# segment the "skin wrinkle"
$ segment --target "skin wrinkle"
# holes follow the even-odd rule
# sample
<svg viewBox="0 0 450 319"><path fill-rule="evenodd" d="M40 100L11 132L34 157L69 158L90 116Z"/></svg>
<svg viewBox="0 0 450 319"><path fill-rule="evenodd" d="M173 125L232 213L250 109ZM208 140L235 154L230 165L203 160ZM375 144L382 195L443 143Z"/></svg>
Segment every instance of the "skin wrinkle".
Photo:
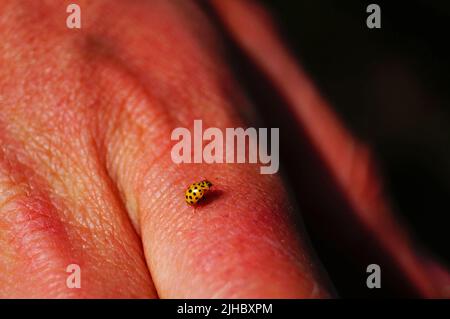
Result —
<svg viewBox="0 0 450 319"><path fill-rule="evenodd" d="M28 257L21 267L30 266L32 270L46 273L64 263L68 258L60 248L70 246L70 241L63 225L57 217L53 206L49 199L41 192L34 191L35 195L30 195L24 187L29 187L33 181L29 179L27 183L17 189L17 192L13 199L8 201L7 205L2 205L1 214L1 220L5 223L8 236L8 240L20 255ZM21 166L21 172L26 172L28 169L21 164L16 163L12 164L10 155L5 157L10 159L7 161L9 169L4 166L2 161L2 167L7 169L7 175L2 174L3 178L7 176L13 176L22 179L20 173L11 175L9 172L17 165ZM64 282L60 276L51 275L47 279L50 284L56 284L53 280L59 279L59 283ZM2 151L2 159L4 159L6 154ZM58 244L54 241L59 238ZM29 280L42 280L33 278ZM30 188L37 189L34 185ZM62 291L60 287L57 291ZM46 263L50 260L51 264Z"/></svg>
<svg viewBox="0 0 450 319"><path fill-rule="evenodd" d="M96 226L89 226L85 227L86 229L93 228L91 227L97 228L107 226L110 224L107 221L106 216L102 221L96 224ZM67 187L64 187L64 191L63 189L60 193L64 193L63 194L67 193L68 189ZM75 165L71 165L69 166L75 168L79 166ZM55 174L52 174L52 176L60 176L60 174ZM84 192L84 191L81 193L90 194L92 193L90 192ZM84 182L84 179L81 179L80 182ZM103 215L99 215L100 217ZM96 202L98 202L97 200Z"/></svg>
<svg viewBox="0 0 450 319"><path fill-rule="evenodd" d="M204 92L216 92L219 90L205 90L205 89L193 87L191 92L187 95L187 88L182 85L176 85L183 74L191 75L213 74L220 73L216 70L217 63L215 67L215 72L202 72L187 70L177 70L175 78L165 79L167 78L156 78L151 81L153 88L154 86L153 93L158 92L159 101L170 101L172 108L176 108L181 115L186 110L189 110L184 107L185 100L181 102L176 102L178 96L183 97L181 96L189 95L194 102L196 101L195 96ZM115 57L122 55L119 59L131 68L138 70L143 68L147 68L148 62L144 55L139 52L139 55L133 54L131 57L129 52L125 51L116 52ZM166 55L162 52L160 52L159 42L148 35L158 32L154 30L145 29L146 31L145 35L146 41L139 40L140 42L151 43L158 48L160 54L153 60L151 60L152 65L155 65L159 68L163 67L158 64L165 60L160 58ZM150 82L152 76L166 76L166 74L170 73L167 65L164 72L152 72L144 75L140 75L140 80L147 88L149 86L145 84ZM115 33L120 27L120 25L115 24L114 28L108 30L108 34L102 34L111 40L107 42L117 43L118 47L123 41L123 36L119 38L115 39ZM170 89L167 94L161 95L161 87L160 83L171 83ZM178 56L181 58L188 53L197 52L201 52L200 49L191 49L188 51L184 49L183 54ZM190 65L194 60L191 55L185 62L183 59L183 65ZM218 82L224 79L213 81L209 78L203 82L208 83L206 87L211 86L211 83ZM135 47L133 45L134 37L132 42L128 41L127 45L121 47ZM203 64L210 59L203 56L200 60ZM154 49L151 48L144 52L148 55ZM223 108L219 107L213 108L220 113ZM220 106L215 101L211 101L210 105L215 105ZM170 58L170 66L172 66L175 61ZM195 111L195 108L191 108L190 112ZM184 45L187 41L182 41ZM183 86L182 90L178 89ZM177 107L179 103L181 107ZM170 99L166 98L170 96ZM192 35L187 37L192 37ZM191 41L195 43L196 41ZM220 84L215 85L219 86Z"/></svg>
<svg viewBox="0 0 450 319"><path fill-rule="evenodd" d="M102 166L103 170L103 174L106 178L109 187L112 191L113 193L113 197L116 203L120 206L123 211L128 211L125 206L126 204L127 206L127 202L124 203L121 199L121 195L120 191L109 174L109 172L105 164ZM139 245L140 250L135 252L138 256L142 254L141 248L142 250L142 245L143 244ZM126 249L123 250L127 252L129 251L127 250L132 248L130 248ZM125 218L129 218L128 214ZM140 235L139 231L136 235ZM131 257L131 254L128 255Z"/></svg>
<svg viewBox="0 0 450 319"><path fill-rule="evenodd" d="M99 214L92 215L86 219L82 219L78 218L78 222L80 222L85 225L87 225L86 229L96 229L97 232L105 227L111 226L110 222L107 218L108 216L103 213ZM83 178L74 180L82 183L78 185L73 183L73 178L70 179L70 186L72 188L56 192L65 194L69 193L69 197L66 197L65 201L70 200L71 196L75 196L75 198L82 194L90 194L90 192L81 191L83 188L90 187L90 189L93 189L90 184L86 184L86 180ZM31 152L38 156L44 165L38 165L41 170L44 168L44 171L50 172L50 176L48 173L45 174L51 178L51 175L57 175L64 179L69 177L69 175L61 174L59 172L55 174L50 167L44 164L49 160L44 157L39 156L40 151L39 146L34 146L32 149L28 148L28 152ZM67 172L67 167L71 167L72 175L79 175L81 174L92 181L97 180L92 178L94 175L87 174L87 176L83 170L78 170L79 164L80 166L80 161L74 163L74 165L71 165L70 160L68 162L66 157L65 162L61 164L63 168L60 172ZM69 212L65 217L71 219L71 216L86 216L87 218L87 213L80 215ZM97 220L100 216L103 220L93 223L91 222L96 220L91 218L96 216ZM78 191L70 195L70 189L75 190L78 186ZM71 205L76 207L76 202L72 202ZM81 148L81 150L86 150L84 144ZM54 183L57 181L53 178L52 183ZM99 208L104 211L104 206ZM84 208L89 207L89 205L85 205ZM107 232L103 235L109 236ZM80 145L77 145L78 149L80 149ZM89 153L88 158L92 158ZM56 189L52 186L52 190ZM54 152L50 154L55 155ZM85 156L81 156L82 159ZM97 239L94 236L93 239ZM102 196L98 194L97 196ZM109 212L107 210L104 212ZM55 186L56 184L52 184Z"/></svg>
<svg viewBox="0 0 450 319"><path fill-rule="evenodd" d="M132 157L134 162L143 162L146 158L149 160L146 160L147 164L150 168L157 163L159 159L167 154L168 146L166 147L160 144L160 149L159 147L158 153L162 153L159 155L153 154L153 150L149 150L149 152L141 155L129 153L125 153L123 158L128 158L131 159ZM140 218L137 211L129 211L134 225L138 228L140 228L140 221L139 223ZM134 191L130 194L140 194L144 188L146 189L144 185L140 187L138 183L138 186L134 188ZM139 177L131 175L126 177L129 181L135 180ZM123 192L122 198L126 200L127 196L126 193L128 193L125 188L121 191ZM123 161L121 167L125 166L128 167L133 165L133 163L127 164L127 161ZM121 181L119 178L119 185L128 184L125 180ZM140 206L139 200L137 198L137 205Z"/></svg>
<svg viewBox="0 0 450 319"><path fill-rule="evenodd" d="M17 248L21 255L26 255L29 259L27 264L31 266L31 271L37 271L42 267L47 268L46 262L48 257L53 249L58 249L58 247L53 239L54 237L66 239L67 235L59 220L55 218L52 214L45 214L46 206L52 205L44 202L39 197L19 196L3 209L5 215L13 215L14 217L10 222L11 226L11 238L10 243ZM59 255L60 251L55 251L56 255Z"/></svg>
<svg viewBox="0 0 450 319"><path fill-rule="evenodd" d="M125 77L127 81L123 83L135 82L135 88L130 89L128 95L126 95L120 103L126 107L112 108L112 110L117 109L121 109L119 116L115 116L116 120L111 123L118 123L109 128L105 134L108 136L106 144L110 145L107 155L117 147L115 143L109 141L119 140L120 150L124 151L130 145L122 138L125 136L130 139L139 141L144 129L140 130L139 127L146 128L148 134L148 128L155 127L154 120L167 123L168 121L164 120L167 116L166 112L155 113L155 105L152 103L152 117L148 117L148 106L150 103L148 100L148 91L140 88L142 84L140 84L134 80L134 74L129 74L129 68L123 68L121 64L114 63L108 67L109 72L113 72L113 76L108 77L104 75L104 72L97 77L100 83L106 82L103 86L108 87L110 78L116 79ZM117 177L111 169L111 160L106 159L107 164L107 169L111 178L117 182ZM124 199L123 190L119 185L122 199ZM132 131L138 131L133 139ZM134 103L136 99L143 102ZM125 89L121 84L121 92ZM108 105L105 112L111 108ZM116 58L112 58L112 61L119 60ZM161 136L166 135L162 133L157 133ZM135 151L141 147L134 147ZM122 133L124 131L128 132L126 135ZM141 125L136 125L143 121ZM125 118L122 114L126 114ZM118 183L120 185L126 183ZM138 224L134 221L134 225ZM129 86L127 83L125 87ZM159 127L158 123L155 124ZM140 96L140 98L135 97ZM111 121L106 121L110 123Z"/></svg>
<svg viewBox="0 0 450 319"><path fill-rule="evenodd" d="M52 180L53 188L57 193L64 194L68 194L68 198L78 198L77 194L85 194L89 197L92 192L86 191L86 186L95 192L96 188L91 187L91 183L95 181L91 173L86 176L89 181L88 185L86 182L86 178L76 178L74 184L74 179L70 179L70 187L65 181L70 176L81 176L91 170L87 169L79 170L80 161L75 161L75 156L71 158L64 157L66 162L60 164L57 171L55 171L55 166L48 165L47 163L54 163L54 161L50 161L44 157L40 159L40 166L49 169L45 172L49 172L48 179ZM103 219L95 224L99 225L103 224L108 225L107 221L108 217L101 214L97 216ZM53 151L51 153L43 152L46 154L52 154L53 159L63 158ZM40 154L40 149L33 148L28 151L35 154ZM86 219L79 219L79 223L85 223ZM87 216L87 214L83 214L79 217ZM69 171L64 167L69 167ZM76 208L76 203L72 203ZM77 157L83 159L83 156ZM78 191L75 193L72 191Z"/></svg>

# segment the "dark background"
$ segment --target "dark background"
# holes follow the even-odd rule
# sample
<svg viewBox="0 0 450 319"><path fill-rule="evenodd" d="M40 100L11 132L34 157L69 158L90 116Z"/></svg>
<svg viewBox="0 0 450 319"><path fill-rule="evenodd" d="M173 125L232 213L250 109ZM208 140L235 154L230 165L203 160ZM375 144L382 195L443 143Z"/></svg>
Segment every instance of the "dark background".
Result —
<svg viewBox="0 0 450 319"><path fill-rule="evenodd" d="M264 1L276 18L287 41L308 73L312 77L324 96L333 106L349 129L372 147L379 162L385 179L387 190L396 209L409 223L413 231L426 248L449 265L450 259L448 220L450 212L450 52L448 44L450 20L450 5L442 1L349 1L315 0L311 1ZM366 25L366 6L376 2L381 8L381 29L368 29Z"/></svg>
<svg viewBox="0 0 450 319"><path fill-rule="evenodd" d="M384 180L384 189L393 208L410 231L418 248L417 253L426 252L445 265L450 266L448 218L450 211L450 96L448 88L450 81L450 54L447 42L450 32L450 4L436 1L382 1L318 0L278 1L260 0L272 13L285 40L323 96L332 106L349 130L372 149ZM254 102L262 118L262 127L280 127L280 154L283 174L300 208L303 220L316 252L341 297L418 297L423 296L380 244L379 239L356 217L356 213L327 169L304 130L294 120L285 101L271 81L227 34L226 28L219 22L218 26L229 49L229 61L240 84ZM366 266L372 263L382 265L382 289L366 289ZM365 10L371 2L381 6L381 29L369 29L365 23L369 14ZM213 11L204 1L206 10L214 17Z"/></svg>
<svg viewBox="0 0 450 319"><path fill-rule="evenodd" d="M448 219L450 211L450 98L448 87L450 80L450 51L447 43L450 32L450 5L440 1L370 1L307 0L301 1L261 1L268 7L275 18L286 41L322 94L330 103L348 128L360 139L370 146L374 152L384 179L386 192L394 209L406 223L418 243L435 258L448 266L450 262ZM260 74L247 77L248 87L253 89L255 100L265 111L271 127L283 127L288 132L280 141L287 140L287 144L281 146L282 159L290 172L289 177L300 206L304 212L304 221L317 252L340 295L344 297L418 297L400 270L385 256L373 237L365 234L363 226L349 214L350 209L332 186L328 187L330 176L309 174L320 169L321 165L301 139L291 140L296 135L294 125L286 115L276 118L279 108L272 108L280 102L279 96L258 98L262 93L271 91L270 83L262 83ZM377 263L384 266L383 289L369 291L365 286L366 275L360 267L371 263ZM366 8L371 2L381 6L381 29L368 29ZM249 74L248 60L238 66L239 74ZM335 223L347 223L346 230L336 230ZM328 196L323 200L311 199L318 194ZM301 150L296 152L292 147L293 142ZM235 61L240 60L237 53Z"/></svg>

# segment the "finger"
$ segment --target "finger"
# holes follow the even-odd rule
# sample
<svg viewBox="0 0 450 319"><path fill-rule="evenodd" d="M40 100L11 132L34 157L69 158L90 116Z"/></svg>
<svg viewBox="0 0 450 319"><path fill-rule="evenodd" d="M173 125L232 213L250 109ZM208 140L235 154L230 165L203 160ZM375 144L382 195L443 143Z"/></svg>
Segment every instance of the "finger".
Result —
<svg viewBox="0 0 450 319"><path fill-rule="evenodd" d="M96 86L99 93L111 89L115 94L101 105L108 117L119 118L105 133L105 142L108 146L106 160L110 175L117 185L135 226L141 234L146 258L159 296L167 298L232 297L326 297L332 295L327 280L311 251L304 232L298 233L294 217L295 209L277 175L260 175L258 166L249 164L177 165L171 159L171 133L174 128L185 127L192 129L194 119L202 119L205 127L216 127L223 130L227 127L240 127L244 125L239 114L249 109L249 104L238 89L234 78L229 74L214 32L206 17L193 2L152 1L142 7L138 5L108 5L109 17L102 18L106 31L99 34L97 57L105 57L104 52L114 52L105 63L98 64L97 72L91 74L89 85ZM184 193L186 186L202 177L210 178L219 194L196 211L185 204ZM123 23L115 26L114 14L119 12ZM128 21L134 21L134 27L130 29ZM106 95L98 101L105 101Z"/></svg>
<svg viewBox="0 0 450 319"><path fill-rule="evenodd" d="M156 296L143 255L140 241L133 228L105 168L95 131L95 111L91 93L80 81L80 75L89 73L78 55L80 51L77 40L69 35L61 22L65 20L65 8L62 3L50 5L41 3L6 1L1 4L0 34L2 45L0 49L0 252L0 296L12 298L45 298L152 297ZM73 264L79 265L79 286L68 285L69 274L66 267ZM29 41L30 37L40 41Z"/></svg>

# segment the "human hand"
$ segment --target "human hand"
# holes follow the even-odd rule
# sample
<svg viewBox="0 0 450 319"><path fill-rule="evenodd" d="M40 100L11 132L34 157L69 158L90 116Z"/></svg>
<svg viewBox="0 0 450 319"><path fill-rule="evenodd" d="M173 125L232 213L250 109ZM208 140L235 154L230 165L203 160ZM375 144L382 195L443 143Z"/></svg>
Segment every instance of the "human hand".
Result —
<svg viewBox="0 0 450 319"><path fill-rule="evenodd" d="M0 36L0 250L0 297L77 298L117 297L168 298L283 298L310 297L317 298L334 296L333 288L309 244L293 199L288 196L288 187L279 175L262 175L256 164L174 164L170 155L173 144L170 133L177 127L192 128L194 119L202 119L204 127L242 127L258 121L260 110L240 83L238 75L231 69L226 47L212 18L196 2L180 1L115 1L79 1L84 17L82 30L71 30L66 27L66 1L3 1L1 5ZM214 1L214 7L234 38L288 99L300 127L304 127L318 151L328 162L330 172L340 172L348 163L345 159L347 147L355 142L316 93L311 83L279 45L278 39L261 25L258 14L252 14L238 1ZM382 198L376 197L376 206L370 191L359 197L358 190L374 190L375 178L350 187L361 176L338 176L343 184L343 193L356 200L356 211L362 211L366 202L383 213L380 224L389 226L392 220ZM427 277L406 244L405 236L394 225L387 248L400 247L408 257L401 265L415 274L410 278L424 295L432 295L435 287L422 284ZM196 209L185 205L184 192L186 186L202 177L210 179L218 190L216 197ZM72 289L66 286L66 267L72 263L81 266L81 289ZM255 27L240 31L237 17L254 18ZM356 163L366 163L365 153L357 152ZM372 167L355 169L372 173Z"/></svg>

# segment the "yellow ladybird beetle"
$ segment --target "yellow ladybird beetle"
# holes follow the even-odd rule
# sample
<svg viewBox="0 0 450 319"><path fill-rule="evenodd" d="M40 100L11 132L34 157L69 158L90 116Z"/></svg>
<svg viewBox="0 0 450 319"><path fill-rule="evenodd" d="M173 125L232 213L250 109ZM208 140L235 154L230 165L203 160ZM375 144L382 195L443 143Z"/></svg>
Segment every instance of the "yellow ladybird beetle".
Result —
<svg viewBox="0 0 450 319"><path fill-rule="evenodd" d="M187 204L190 205L195 205L197 204L199 200L201 200L210 189L212 187L212 183L207 180L202 180L202 181L191 184L187 189L185 193L185 199Z"/></svg>

